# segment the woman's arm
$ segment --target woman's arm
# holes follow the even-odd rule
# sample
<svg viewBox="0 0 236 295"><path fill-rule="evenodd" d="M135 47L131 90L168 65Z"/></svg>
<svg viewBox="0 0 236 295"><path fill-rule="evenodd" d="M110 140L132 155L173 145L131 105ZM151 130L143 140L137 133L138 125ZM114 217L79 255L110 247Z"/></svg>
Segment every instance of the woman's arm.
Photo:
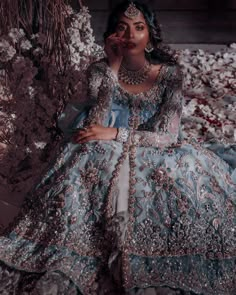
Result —
<svg viewBox="0 0 236 295"><path fill-rule="evenodd" d="M177 142L179 133L180 122L182 110L182 76L178 66L172 66L170 75L165 82L165 90L163 96L163 100L162 104L160 108L146 123L141 125L136 129L128 129L122 128L118 131L118 140L124 142L129 139L131 140L131 144L138 146L150 147L151 146L155 147L164 148L173 144ZM123 134L123 140L119 138L119 133Z"/></svg>
<svg viewBox="0 0 236 295"><path fill-rule="evenodd" d="M88 96L91 100L95 99L95 105L89 110L88 119L84 123L85 128L78 131L74 137L74 142L83 143L93 140L112 140L116 138L117 132L117 128L106 127L108 124L108 116L111 109L111 102L114 90L118 82L118 71L123 58L123 47L124 39L116 33L114 33L105 40L105 51L107 55L107 62L94 63L88 70Z"/></svg>
<svg viewBox="0 0 236 295"><path fill-rule="evenodd" d="M88 86L88 90L87 95L88 99L93 102L91 107L86 118L83 123L83 128L79 129L74 136L73 140L78 143L83 143L87 142L91 140L111 140L116 138L117 132L117 128L112 128L108 127L109 118L110 110L111 112L112 99L115 89L117 86L117 78L112 71L105 60L94 63L89 67L87 72Z"/></svg>
<svg viewBox="0 0 236 295"><path fill-rule="evenodd" d="M111 70L107 65L105 61L95 64L94 64L88 73L89 78L89 82L88 93L89 98L93 97L97 100L91 109L90 109L87 121L86 122L86 126L95 125L101 125L106 126L107 124L109 112L111 108L113 94L117 85L117 79Z"/></svg>

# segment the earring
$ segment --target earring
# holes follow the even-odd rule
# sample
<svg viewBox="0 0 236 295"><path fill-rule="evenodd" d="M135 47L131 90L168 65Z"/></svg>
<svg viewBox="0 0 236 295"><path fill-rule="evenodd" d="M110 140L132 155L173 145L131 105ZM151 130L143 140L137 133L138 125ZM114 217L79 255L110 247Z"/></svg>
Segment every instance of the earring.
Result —
<svg viewBox="0 0 236 295"><path fill-rule="evenodd" d="M146 46L145 50L147 53L151 53L154 49L153 46L150 41L149 41Z"/></svg>

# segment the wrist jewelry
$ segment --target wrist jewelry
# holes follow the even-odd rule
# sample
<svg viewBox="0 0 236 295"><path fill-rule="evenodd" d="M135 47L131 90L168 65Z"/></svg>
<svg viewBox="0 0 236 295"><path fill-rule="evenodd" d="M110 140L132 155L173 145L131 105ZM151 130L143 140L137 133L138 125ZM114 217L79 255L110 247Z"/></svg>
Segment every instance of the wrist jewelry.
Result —
<svg viewBox="0 0 236 295"><path fill-rule="evenodd" d="M124 143L128 140L129 136L129 130L126 128L118 128L117 136L116 137L116 141L123 143Z"/></svg>

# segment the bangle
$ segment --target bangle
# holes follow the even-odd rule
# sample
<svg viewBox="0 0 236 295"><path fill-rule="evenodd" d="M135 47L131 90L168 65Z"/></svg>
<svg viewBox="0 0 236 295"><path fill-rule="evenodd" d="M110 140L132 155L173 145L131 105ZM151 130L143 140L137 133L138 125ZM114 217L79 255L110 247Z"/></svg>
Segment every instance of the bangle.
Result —
<svg viewBox="0 0 236 295"><path fill-rule="evenodd" d="M127 141L129 137L129 130L126 128L117 128L116 142L117 141L123 143Z"/></svg>
<svg viewBox="0 0 236 295"><path fill-rule="evenodd" d="M117 137L119 132L119 128L116 128L117 132L116 133L115 140L117 140Z"/></svg>

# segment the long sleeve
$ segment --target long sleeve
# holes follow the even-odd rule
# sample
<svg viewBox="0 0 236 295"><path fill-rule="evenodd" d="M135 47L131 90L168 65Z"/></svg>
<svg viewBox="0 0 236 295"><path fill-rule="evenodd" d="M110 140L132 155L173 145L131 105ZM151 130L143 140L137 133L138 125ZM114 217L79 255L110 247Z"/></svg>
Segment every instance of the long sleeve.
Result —
<svg viewBox="0 0 236 295"><path fill-rule="evenodd" d="M129 130L132 144L139 146L149 147L150 146L161 148L161 149L171 145L177 142L179 133L181 115L182 111L182 76L180 71L177 66L172 66L168 77L166 77L165 84L165 89L163 95L163 99L162 103L160 107L152 117L144 124L140 125L137 129L133 129Z"/></svg>
<svg viewBox="0 0 236 295"><path fill-rule="evenodd" d="M101 61L91 65L89 69L87 74L88 80L88 99L93 100L93 105L90 110L85 125L98 124L105 126L107 126L112 103L112 97L114 92L117 85L117 79L107 65L105 61Z"/></svg>

